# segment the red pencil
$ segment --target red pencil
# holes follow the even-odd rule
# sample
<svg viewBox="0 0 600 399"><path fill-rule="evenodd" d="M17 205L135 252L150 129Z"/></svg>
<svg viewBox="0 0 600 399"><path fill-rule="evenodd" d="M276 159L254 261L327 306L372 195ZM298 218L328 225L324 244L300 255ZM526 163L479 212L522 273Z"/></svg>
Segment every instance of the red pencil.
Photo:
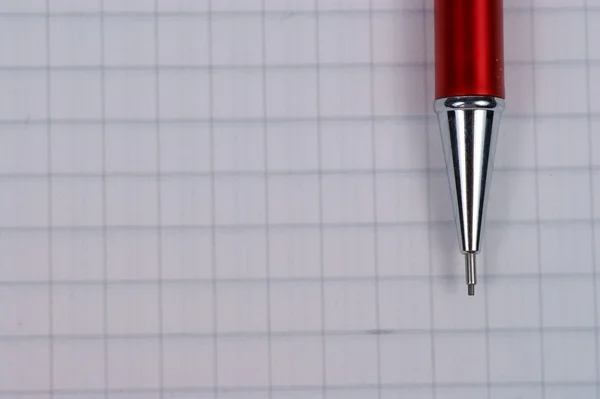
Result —
<svg viewBox="0 0 600 399"><path fill-rule="evenodd" d="M505 89L504 83L503 24L503 0L435 0L435 99L434 108L438 116L450 188L460 250L465 256L466 280L469 295L473 295L476 282L476 256L480 251L495 150L500 118L504 108Z"/></svg>

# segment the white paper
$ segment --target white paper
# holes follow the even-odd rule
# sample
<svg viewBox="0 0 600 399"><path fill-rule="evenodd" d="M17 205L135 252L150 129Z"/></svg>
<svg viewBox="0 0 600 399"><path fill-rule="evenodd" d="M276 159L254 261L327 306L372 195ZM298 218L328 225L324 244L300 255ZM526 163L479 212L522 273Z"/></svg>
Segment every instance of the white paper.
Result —
<svg viewBox="0 0 600 399"><path fill-rule="evenodd" d="M600 3L592 0L505 0L507 107L501 125L476 297L467 297L433 104L433 1L349 0L45 1L0 2L0 398L130 398L312 399L591 398L596 398L599 371L596 219L600 210Z"/></svg>

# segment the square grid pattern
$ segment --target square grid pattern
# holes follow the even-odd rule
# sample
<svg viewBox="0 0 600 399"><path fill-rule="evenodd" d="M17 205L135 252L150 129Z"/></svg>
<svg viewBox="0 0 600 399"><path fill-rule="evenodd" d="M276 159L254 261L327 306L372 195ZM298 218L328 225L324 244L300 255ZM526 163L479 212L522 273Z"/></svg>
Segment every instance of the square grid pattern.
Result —
<svg viewBox="0 0 600 399"><path fill-rule="evenodd" d="M477 297L468 299L457 247L437 123L433 113L433 16L431 0L27 0L0 2L0 398L154 399L158 398L301 399L599 398L597 247L600 243L596 222L600 207L600 4L598 0L505 0L507 107L501 128Z"/></svg>

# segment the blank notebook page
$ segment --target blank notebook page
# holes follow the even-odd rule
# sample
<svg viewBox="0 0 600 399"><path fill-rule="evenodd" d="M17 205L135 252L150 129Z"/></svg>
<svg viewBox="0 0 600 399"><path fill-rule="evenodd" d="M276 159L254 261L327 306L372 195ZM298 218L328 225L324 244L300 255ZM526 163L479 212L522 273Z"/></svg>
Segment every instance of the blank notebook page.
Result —
<svg viewBox="0 0 600 399"><path fill-rule="evenodd" d="M456 236L438 126L433 109L433 13L431 0L10 0L0 1L0 399L159 399L393 399L522 399L598 398L599 383L597 256L600 234L595 228L600 209L600 6L599 0L504 0L507 106L501 125L476 296L468 298Z"/></svg>

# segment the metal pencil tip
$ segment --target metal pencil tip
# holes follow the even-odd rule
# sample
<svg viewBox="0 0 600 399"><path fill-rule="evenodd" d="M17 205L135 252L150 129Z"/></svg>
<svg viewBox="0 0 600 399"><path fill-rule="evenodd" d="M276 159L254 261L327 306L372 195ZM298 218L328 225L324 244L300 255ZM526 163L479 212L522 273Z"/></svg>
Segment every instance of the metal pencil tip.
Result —
<svg viewBox="0 0 600 399"><path fill-rule="evenodd" d="M475 291L476 277L476 254L473 252L469 252L465 254L466 282L468 286L468 295L473 296Z"/></svg>

